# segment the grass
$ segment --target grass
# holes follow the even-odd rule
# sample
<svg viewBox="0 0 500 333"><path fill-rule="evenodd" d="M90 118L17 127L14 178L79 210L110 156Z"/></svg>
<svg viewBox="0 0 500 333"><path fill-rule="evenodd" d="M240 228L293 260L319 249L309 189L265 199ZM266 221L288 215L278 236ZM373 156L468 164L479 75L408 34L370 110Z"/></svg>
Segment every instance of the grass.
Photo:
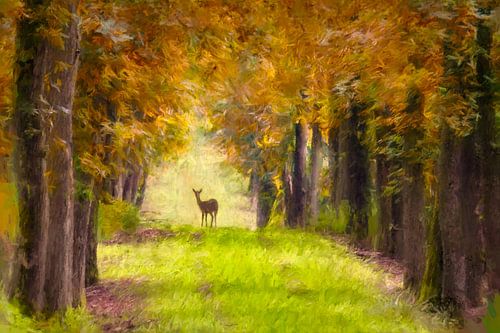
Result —
<svg viewBox="0 0 500 333"><path fill-rule="evenodd" d="M178 236L161 241L136 245L128 244L99 246L101 278L114 280L129 279L140 281L132 290L143 298L145 305L140 315L141 322L148 323L138 328L136 332L385 332L438 332L444 330L412 306L383 291L383 275L350 254L346 249L314 234L287 230L270 230L259 232L238 228L202 229L184 226L173 227Z"/></svg>
<svg viewBox="0 0 500 333"><path fill-rule="evenodd" d="M93 319L83 308L69 309L63 315L58 314L49 319L37 318L32 318L22 314L17 304L8 301L0 286L0 332L5 333L94 333L101 332Z"/></svg>

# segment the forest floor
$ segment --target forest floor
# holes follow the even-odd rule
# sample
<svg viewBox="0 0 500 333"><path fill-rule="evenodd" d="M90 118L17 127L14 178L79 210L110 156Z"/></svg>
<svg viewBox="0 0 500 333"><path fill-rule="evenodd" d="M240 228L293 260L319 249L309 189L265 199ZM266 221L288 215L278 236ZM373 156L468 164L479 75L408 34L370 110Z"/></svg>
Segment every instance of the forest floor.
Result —
<svg viewBox="0 0 500 333"><path fill-rule="evenodd" d="M87 307L97 320L104 331L161 332L447 332L440 317L426 314L411 302L408 294L401 289L401 273L395 265L388 263L386 268L397 270L385 274L375 263L367 263L364 256L343 243L342 238L333 238L307 232L272 228L262 231L254 231L255 213L246 194L246 179L225 162L225 157L199 132L194 132L191 148L175 162L164 165L152 175L142 213L145 221L134 235L120 233L110 240L99 245L98 254L101 282L87 291ZM202 199L217 198L220 208L217 228L199 228L201 214L191 188L203 188Z"/></svg>
<svg viewBox="0 0 500 333"><path fill-rule="evenodd" d="M119 236L99 247L100 283L87 290L88 307L105 332L360 332L447 332L439 318L424 313L409 301L406 293L393 285L395 281L375 265L367 263L345 247L319 235L300 231L273 229L257 232L242 228L203 229L190 226L173 226L160 222L144 223L136 236Z"/></svg>

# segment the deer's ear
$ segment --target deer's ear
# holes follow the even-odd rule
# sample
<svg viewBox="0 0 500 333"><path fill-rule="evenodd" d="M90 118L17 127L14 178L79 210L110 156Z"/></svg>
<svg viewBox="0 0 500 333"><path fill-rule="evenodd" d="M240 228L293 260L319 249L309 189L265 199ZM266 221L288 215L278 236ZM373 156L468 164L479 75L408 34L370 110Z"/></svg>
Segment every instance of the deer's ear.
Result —
<svg viewBox="0 0 500 333"><path fill-rule="evenodd" d="M200 187L199 193L203 192L202 191L202 189Z"/></svg>
<svg viewBox="0 0 500 333"><path fill-rule="evenodd" d="M193 192L197 192L193 189L192 190Z"/></svg>

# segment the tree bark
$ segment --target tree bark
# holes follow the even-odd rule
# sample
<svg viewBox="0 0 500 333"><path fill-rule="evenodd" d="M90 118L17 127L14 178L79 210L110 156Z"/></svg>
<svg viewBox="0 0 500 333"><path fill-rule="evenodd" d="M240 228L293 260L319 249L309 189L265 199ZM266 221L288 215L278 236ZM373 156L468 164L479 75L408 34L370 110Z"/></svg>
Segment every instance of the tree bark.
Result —
<svg viewBox="0 0 500 333"><path fill-rule="evenodd" d="M423 302L440 300L442 291L441 285L442 279L442 245L441 234L439 229L438 210L439 204L436 196L434 196L434 203L429 203L432 208L428 218L426 233L426 249L425 254L426 264L419 294L419 299Z"/></svg>
<svg viewBox="0 0 500 333"><path fill-rule="evenodd" d="M330 202L333 207L337 207L341 204L336 201L337 196L337 190L338 168L339 155L338 146L338 128L330 128L328 133L329 161L330 185L329 183L330 189Z"/></svg>
<svg viewBox="0 0 500 333"><path fill-rule="evenodd" d="M45 20L35 15L24 16L18 23L17 43L18 65L17 90L15 113L17 137L17 164L20 206L20 253L23 263L20 274L20 298L29 310L53 312L72 305L72 288L71 284L73 243L73 200L72 147L72 109L78 64L79 44L77 9L78 0L66 0L57 3L71 14L66 23L63 19L56 28L61 28L63 47L58 47L48 40L38 35L39 31L47 28ZM26 1L25 7L40 13L40 5L35 1ZM54 5L50 0L41 6L48 7ZM59 63L69 64L67 68L58 68Z"/></svg>
<svg viewBox="0 0 500 333"><path fill-rule="evenodd" d="M391 233L391 228L393 223L392 206L393 201L392 194L385 193L386 188L389 184L390 164L384 155L378 155L376 158L376 174L375 187L377 199L379 202L379 207L380 211L378 216L379 234L378 250L382 251L385 255L391 255L391 250L394 242Z"/></svg>
<svg viewBox="0 0 500 333"><path fill-rule="evenodd" d="M494 94L490 79L492 75L491 62L490 58L492 42L492 33L490 23L481 18L478 23L476 38L477 43L482 51L477 54L477 77L479 85L479 95L477 99L478 111L480 115L477 134L477 140L481 162L481 189L483 204L483 221L487 274L489 287L492 294L500 292L500 252L498 248L500 241L500 151L498 144L498 131L495 127L495 110L493 106ZM491 8L481 8L480 10L486 14L491 14Z"/></svg>
<svg viewBox="0 0 500 333"><path fill-rule="evenodd" d="M368 209L368 155L366 147L363 146L362 141L365 134L365 125L360 115L364 107L353 102L349 112L349 117L342 122L338 129L338 152L336 178L334 181L334 208L338 211L342 205L348 204L350 218L347 228L347 232L353 234L358 241L366 238L368 229L367 211Z"/></svg>
<svg viewBox="0 0 500 333"><path fill-rule="evenodd" d="M98 200L94 200L90 207L89 222L87 226L87 240L85 258L85 286L87 287L93 285L98 282L98 276L97 253L97 221L98 207L99 203Z"/></svg>
<svg viewBox="0 0 500 333"><path fill-rule="evenodd" d="M404 243L404 247L403 251L405 267L404 284L414 290L419 290L421 281L425 270L425 223L424 219L425 215L425 182L423 172L423 163L420 157L418 143L423 139L423 133L420 127L424 103L422 93L416 88L410 88L408 93L407 106L405 111L408 116L408 122L413 126L404 133L404 151L406 155L403 161L404 178L402 189L402 194L403 214L402 219Z"/></svg>
<svg viewBox="0 0 500 333"><path fill-rule="evenodd" d="M252 209L255 209L257 206L258 197L259 193L258 194L259 184L259 180L256 168L252 168L250 175L248 191L250 195L250 205Z"/></svg>
<svg viewBox="0 0 500 333"><path fill-rule="evenodd" d="M317 220L319 212L319 188L320 174L322 166L322 157L321 153L322 145L323 141L322 140L321 131L318 123L314 123L312 126L312 136L311 159L311 170L309 191L310 209L310 213L311 223L315 224Z"/></svg>
<svg viewBox="0 0 500 333"><path fill-rule="evenodd" d="M141 167L130 167L128 173L126 174L123 189L123 200L131 203L135 203L137 196L139 187L139 183L142 176L143 171Z"/></svg>
<svg viewBox="0 0 500 333"><path fill-rule="evenodd" d="M97 203L94 196L93 180L91 176L83 174L82 172L75 172L75 178L78 182L77 191L75 199L75 207L74 216L75 224L74 239L73 276L73 306L79 306L84 298L86 260L88 236L88 231L91 220L91 216L93 209L92 205L98 204Z"/></svg>
<svg viewBox="0 0 500 333"><path fill-rule="evenodd" d="M145 198L146 188L147 190L147 185L148 173L147 168L144 168L141 177L138 187L137 194L135 201L135 205L139 208L141 208Z"/></svg>
<svg viewBox="0 0 500 333"><path fill-rule="evenodd" d="M479 231L480 221L475 211L478 203L478 184L476 174L478 164L474 154L474 140L472 134L464 138L457 137L453 130L444 123L442 131L442 141L439 176L439 218L443 252L443 269L442 296L445 301L449 301L460 309L477 306L479 302L481 260L480 256L481 246Z"/></svg>
<svg viewBox="0 0 500 333"><path fill-rule="evenodd" d="M266 172L260 179L257 186L258 186L257 215L257 228L264 228L268 223L272 212L272 208L276 198L276 188L272 180L272 176L270 173Z"/></svg>
<svg viewBox="0 0 500 333"><path fill-rule="evenodd" d="M306 216L307 195L306 188L306 171L307 127L303 122L298 122L295 126L295 147L293 157L292 189L292 199L290 203L290 209L287 213L287 225L293 228L301 227L305 227L307 214Z"/></svg>

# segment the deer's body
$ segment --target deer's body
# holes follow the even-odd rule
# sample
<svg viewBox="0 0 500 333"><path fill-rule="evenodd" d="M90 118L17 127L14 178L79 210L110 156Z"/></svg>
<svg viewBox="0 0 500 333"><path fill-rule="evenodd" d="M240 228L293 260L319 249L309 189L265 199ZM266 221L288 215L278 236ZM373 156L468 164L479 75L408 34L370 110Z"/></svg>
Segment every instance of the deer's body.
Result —
<svg viewBox="0 0 500 333"><path fill-rule="evenodd" d="M212 228L213 224L215 220L215 228L216 226L217 220L218 204L217 200L213 199L210 199L206 201L202 201L200 197L200 193L202 192L202 188L198 191L197 191L193 189L197 202L198 205L202 213L202 217L201 226L203 226L203 221L205 221L205 226L208 226L208 215L212 216L211 217L211 226Z"/></svg>

